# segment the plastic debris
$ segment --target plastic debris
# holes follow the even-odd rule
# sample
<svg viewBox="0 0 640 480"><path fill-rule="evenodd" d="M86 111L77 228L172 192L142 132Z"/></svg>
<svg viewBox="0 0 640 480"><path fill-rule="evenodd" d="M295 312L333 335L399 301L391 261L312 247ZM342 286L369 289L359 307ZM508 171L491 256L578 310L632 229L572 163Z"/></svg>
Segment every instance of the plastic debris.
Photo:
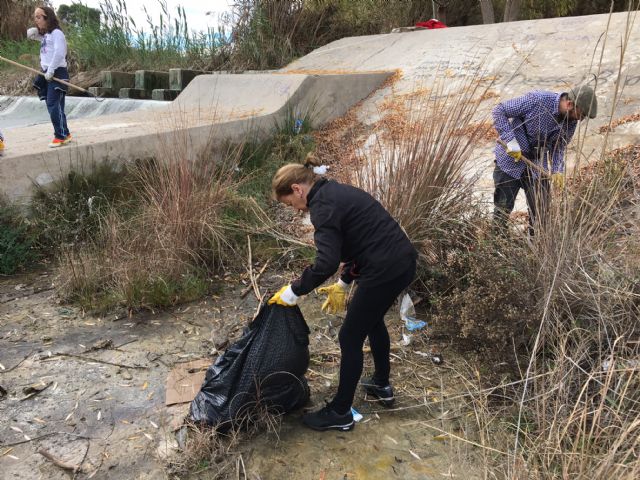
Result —
<svg viewBox="0 0 640 480"><path fill-rule="evenodd" d="M318 175L326 175L328 168L326 165L319 165L321 166L317 166L313 167L313 172Z"/></svg>
<svg viewBox="0 0 640 480"><path fill-rule="evenodd" d="M363 419L363 415L359 413L359 412L352 407L351 408L351 412L353 416L353 418L355 422L359 422Z"/></svg>
<svg viewBox="0 0 640 480"><path fill-rule="evenodd" d="M411 332L422 329L427 325L425 321L417 320L415 317L415 308L413 303L409 295L405 294L402 300L400 309L400 313L401 317L405 324L406 329Z"/></svg>

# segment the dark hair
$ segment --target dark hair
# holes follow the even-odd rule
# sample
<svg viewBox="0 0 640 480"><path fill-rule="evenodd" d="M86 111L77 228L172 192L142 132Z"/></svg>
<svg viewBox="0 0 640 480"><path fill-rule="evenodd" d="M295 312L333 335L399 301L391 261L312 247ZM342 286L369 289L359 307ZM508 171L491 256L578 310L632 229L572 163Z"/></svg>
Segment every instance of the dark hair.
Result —
<svg viewBox="0 0 640 480"><path fill-rule="evenodd" d="M46 6L39 6L35 8L44 11L45 20L47 21L46 33L50 33L56 29L60 29L60 24L55 12L52 7Z"/></svg>

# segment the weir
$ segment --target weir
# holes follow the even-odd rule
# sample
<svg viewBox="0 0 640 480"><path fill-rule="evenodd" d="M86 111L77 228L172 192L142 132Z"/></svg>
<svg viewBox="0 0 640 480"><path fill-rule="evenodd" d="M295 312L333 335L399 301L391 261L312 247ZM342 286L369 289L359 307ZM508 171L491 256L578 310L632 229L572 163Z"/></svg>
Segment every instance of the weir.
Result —
<svg viewBox="0 0 640 480"><path fill-rule="evenodd" d="M572 146L580 144L582 154L640 142L639 121L624 122L607 134L600 129L611 121L640 112L640 30L636 24L631 28L624 66L619 65L621 43L628 20L627 13L526 21L496 24L345 38L322 47L278 71L246 74L197 75L176 100L153 110L139 110L85 118L69 122L75 143L52 151L46 148L52 134L50 124L18 126L7 131L7 150L0 162L0 191L17 200L28 200L33 178L56 178L77 162L113 159L131 160L164 153L162 145L175 136L186 137L190 148L200 149L210 141L243 140L250 131L264 136L291 111L297 114L312 113L313 126L318 127L339 116L357 103L356 117L368 126L380 120L380 106L390 99L422 89L427 92L438 81L453 90L480 69L483 81L492 82L492 96L481 100L477 122L491 122L491 108L500 102L535 89L562 91L588 78L597 77L596 92L599 102L599 117L581 125ZM476 146L469 160L470 167L480 178L479 187L491 190L494 139L487 138ZM576 161L577 151L569 150L569 165ZM393 73L395 82L384 84Z"/></svg>
<svg viewBox="0 0 640 480"><path fill-rule="evenodd" d="M136 111L151 110L165 107L167 102L120 99L104 99L99 102L92 98L86 97L77 97L69 96L66 100L66 106L65 110L69 121L85 118L91 118L121 113ZM0 96L0 128L3 132L7 132L15 128L41 124L48 124L50 120L44 102L35 97L17 96Z"/></svg>

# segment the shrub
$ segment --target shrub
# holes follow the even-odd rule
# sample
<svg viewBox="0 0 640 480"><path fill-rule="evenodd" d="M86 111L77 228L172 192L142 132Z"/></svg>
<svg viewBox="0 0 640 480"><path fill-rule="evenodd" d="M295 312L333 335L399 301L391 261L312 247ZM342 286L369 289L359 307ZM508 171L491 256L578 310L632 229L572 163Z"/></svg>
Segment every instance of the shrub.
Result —
<svg viewBox="0 0 640 480"><path fill-rule="evenodd" d="M510 351L515 347L519 350L528 344L537 316L536 306L538 293L536 284L531 282L533 266L526 246L520 239L495 237L488 233L485 238L477 238L475 246L466 251L461 251L451 255L442 268L447 281L433 287L434 297L432 301L434 320L440 330L446 331L471 347L488 349L501 355L504 350Z"/></svg>
<svg viewBox="0 0 640 480"><path fill-rule="evenodd" d="M39 258L36 246L36 239L26 219L18 209L7 202L6 200L0 199L0 275L11 275L29 266Z"/></svg>
<svg viewBox="0 0 640 480"><path fill-rule="evenodd" d="M99 231L101 220L106 208L116 205L121 211L135 207L132 203L131 191L137 187L131 183L132 178L129 174L129 166L108 162L88 163L74 167L65 175L45 187L35 186L35 192L31 202L29 215L38 239L39 248L54 254L64 247L83 243L95 237Z"/></svg>

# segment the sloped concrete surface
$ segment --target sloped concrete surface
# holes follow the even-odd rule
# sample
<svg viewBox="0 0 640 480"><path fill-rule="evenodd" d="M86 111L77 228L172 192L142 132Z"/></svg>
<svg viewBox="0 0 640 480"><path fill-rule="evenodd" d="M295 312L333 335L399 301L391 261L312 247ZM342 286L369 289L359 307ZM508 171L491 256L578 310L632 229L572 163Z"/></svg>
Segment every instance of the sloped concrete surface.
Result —
<svg viewBox="0 0 640 480"><path fill-rule="evenodd" d="M175 101L166 107L147 111L132 112L68 122L74 140L70 145L51 150L47 146L53 135L51 125L47 124L12 129L5 132L7 148L0 162L0 189L12 199L27 201L33 183L48 183L68 170L70 166L107 159L129 160L154 156L162 158L167 154L167 145L174 141L187 141L188 147L197 149L216 139L239 140L251 133L258 137L264 135L291 112L298 115L309 114L317 126L345 113L349 107L367 96L387 79L390 73L378 72L347 75L252 74L244 75L218 74L197 76Z"/></svg>
<svg viewBox="0 0 640 480"><path fill-rule="evenodd" d="M625 13L526 21L346 38L322 47L287 66L285 70L293 73L356 72L363 70L394 69L401 71L401 77L391 88L379 90L362 104L359 110L359 120L370 125L379 120L379 106L391 96L410 93L421 89L425 91L437 84L446 91L454 91L475 76L493 82L491 90L496 96L481 102L477 114L476 122L491 121L491 110L498 102L518 96L535 89L563 92L571 85L596 77L599 113L596 119L581 123L567 155L569 169L576 164L579 155L582 162L604 150L640 142L640 121L627 123L616 128L606 137L598 131L610 121L640 112L640 19L635 11L631 16ZM480 176L479 189L489 196L493 189L492 173L494 143L489 139L476 147L469 161L469 173ZM628 23L631 23L624 62L620 65L621 49Z"/></svg>
<svg viewBox="0 0 640 480"><path fill-rule="evenodd" d="M372 124L379 119L379 104L391 96L409 92L441 82L450 90L461 85L481 69L481 77L494 81L495 97L482 102L477 121L488 121L491 109L498 102L538 88L559 91L594 75L598 78L599 117L587 123L582 122L579 133L584 145L582 152L602 150L604 138L598 128L614 119L640 111L640 31L636 24L631 29L624 65L619 69L620 47L628 19L626 12L612 15L562 18L346 38L322 47L277 72L236 75L221 74L197 76L171 106L151 112L134 112L69 123L75 144L53 152L45 147L53 134L49 125L12 129L8 135L6 156L0 161L0 189L15 199L29 195L31 179L56 177L72 163L109 158L128 159L155 155L173 134L187 135L189 143L194 149L216 139L241 139L248 131L266 132L292 108L300 114L311 111L317 126L345 113L348 108L366 98L357 112L361 121ZM492 143L489 139L472 153L473 171L481 173L483 187L491 189ZM640 141L640 127L637 121L616 128L608 138L608 148ZM399 79L390 87L378 89L391 72L400 71ZM613 103L616 84L619 92L618 102ZM568 158L570 164L576 160L570 151Z"/></svg>

